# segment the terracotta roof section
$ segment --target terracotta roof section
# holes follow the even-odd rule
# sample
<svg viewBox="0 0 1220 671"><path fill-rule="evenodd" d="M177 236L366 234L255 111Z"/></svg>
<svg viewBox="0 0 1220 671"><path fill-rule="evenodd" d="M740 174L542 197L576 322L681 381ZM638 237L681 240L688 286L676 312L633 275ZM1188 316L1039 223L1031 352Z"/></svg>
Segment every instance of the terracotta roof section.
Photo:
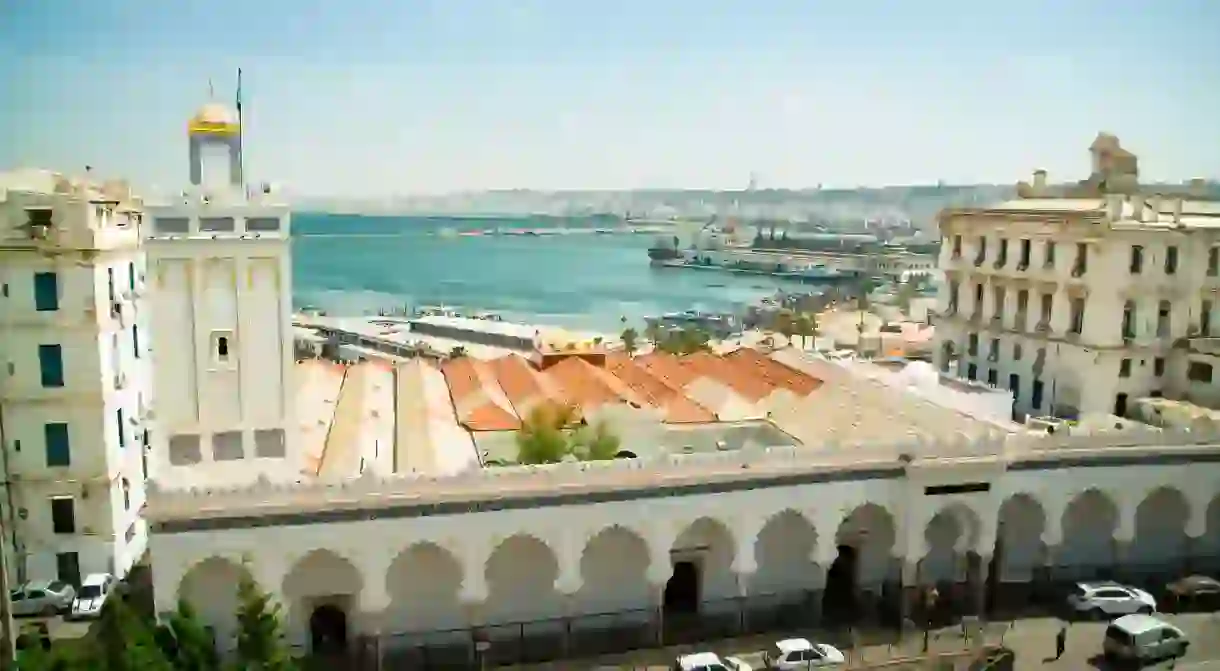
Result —
<svg viewBox="0 0 1220 671"><path fill-rule="evenodd" d="M470 357L461 357L444 362L442 369L459 423L472 431L497 431L514 430L520 427L520 421L511 409L511 405L491 372L487 370L487 363Z"/></svg>
<svg viewBox="0 0 1220 671"><path fill-rule="evenodd" d="M563 403L563 392L555 383L539 371L524 358L517 355L506 355L487 362L488 367L495 376L497 381L518 417L527 417L533 409L544 403Z"/></svg>
<svg viewBox="0 0 1220 671"><path fill-rule="evenodd" d="M637 357L633 361L642 366L650 373L668 384L677 388L682 388L694 381L699 377L698 373L683 366L679 358L670 354L654 350L653 352Z"/></svg>
<svg viewBox="0 0 1220 671"><path fill-rule="evenodd" d="M712 379L725 385L744 398L752 402L760 401L775 391L777 387L755 373L752 366L740 366L709 352L699 352L680 358L681 365L696 372L698 376Z"/></svg>
<svg viewBox="0 0 1220 671"><path fill-rule="evenodd" d="M624 353L615 353L608 356L606 362L606 369L650 405L665 410L665 421L673 423L702 423L718 421L716 415L686 396L682 391L648 372L645 367Z"/></svg>
<svg viewBox="0 0 1220 671"><path fill-rule="evenodd" d="M574 405L584 408L590 408L608 404L629 402L610 384L597 373L601 372L595 367L579 357L572 356L564 359L546 370L545 375L562 387L564 400Z"/></svg>
<svg viewBox="0 0 1220 671"><path fill-rule="evenodd" d="M812 393L822 386L823 381L788 366L771 358L752 348L742 347L724 357L728 361L736 362L743 368L748 364L754 374L762 377L774 386L784 388L800 396L805 396Z"/></svg>

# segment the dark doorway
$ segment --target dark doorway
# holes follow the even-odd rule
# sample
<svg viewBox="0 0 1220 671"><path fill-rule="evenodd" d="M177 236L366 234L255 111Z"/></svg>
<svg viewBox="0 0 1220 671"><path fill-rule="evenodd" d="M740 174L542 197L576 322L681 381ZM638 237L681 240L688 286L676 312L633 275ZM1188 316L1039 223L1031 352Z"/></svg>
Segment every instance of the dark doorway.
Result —
<svg viewBox="0 0 1220 671"><path fill-rule="evenodd" d="M698 565L693 561L676 561L673 566L673 572L665 587L663 601L663 610L666 615L673 615L694 614L698 612L700 597L700 575Z"/></svg>
<svg viewBox="0 0 1220 671"><path fill-rule="evenodd" d="M57 576L59 580L79 587L81 580L81 576L79 560L79 556L77 552L64 552L56 554L57 572Z"/></svg>
<svg viewBox="0 0 1220 671"><path fill-rule="evenodd" d="M997 540L988 567L986 585L986 592L983 605L985 611L984 615L993 613L1001 608L1000 597L1000 578L999 571L1002 564L1004 549L1003 539L997 536Z"/></svg>
<svg viewBox="0 0 1220 671"><path fill-rule="evenodd" d="M848 545L839 545L837 556L827 572L826 584L823 595L822 618L824 622L855 624L858 613L858 554L856 548Z"/></svg>
<svg viewBox="0 0 1220 671"><path fill-rule="evenodd" d="M326 604L315 607L310 618L310 631L311 651L315 654L332 654L345 652L347 648L347 614L336 605Z"/></svg>

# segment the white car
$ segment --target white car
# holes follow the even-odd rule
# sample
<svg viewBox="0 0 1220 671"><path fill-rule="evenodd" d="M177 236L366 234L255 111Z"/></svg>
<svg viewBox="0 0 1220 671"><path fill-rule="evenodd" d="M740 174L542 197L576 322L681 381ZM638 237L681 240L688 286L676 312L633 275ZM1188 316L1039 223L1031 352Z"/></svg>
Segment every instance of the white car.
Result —
<svg viewBox="0 0 1220 671"><path fill-rule="evenodd" d="M672 671L752 671L752 667L738 658L726 656L722 658L712 652L703 652L680 656L672 666Z"/></svg>
<svg viewBox="0 0 1220 671"><path fill-rule="evenodd" d="M1068 604L1076 614L1098 619L1109 618L1130 614L1150 614L1157 611L1156 599L1146 591L1114 582L1082 582L1076 584L1068 599Z"/></svg>
<svg viewBox="0 0 1220 671"><path fill-rule="evenodd" d="M828 667L845 664L846 659L844 654L836 648L827 644L813 643L806 639L794 638L779 641L763 655L764 663L768 669L774 669L782 671Z"/></svg>
<svg viewBox="0 0 1220 671"><path fill-rule="evenodd" d="M113 575L107 573L89 574L84 580L72 604L69 616L74 619L90 619L99 617L103 607L113 591L116 580Z"/></svg>

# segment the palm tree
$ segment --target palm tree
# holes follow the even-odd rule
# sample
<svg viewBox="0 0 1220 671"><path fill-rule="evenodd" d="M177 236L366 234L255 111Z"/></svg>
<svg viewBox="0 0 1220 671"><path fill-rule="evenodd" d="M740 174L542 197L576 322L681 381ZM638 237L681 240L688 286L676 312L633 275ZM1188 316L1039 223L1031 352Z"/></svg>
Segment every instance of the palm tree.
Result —
<svg viewBox="0 0 1220 671"><path fill-rule="evenodd" d="M775 330L785 337L787 343L791 344L792 336L797 332L796 323L796 319L790 310L783 310L776 315L775 322Z"/></svg>
<svg viewBox="0 0 1220 671"><path fill-rule="evenodd" d="M633 328L629 327L624 330L620 336L625 349L629 355L633 354L638 348L639 333Z"/></svg>
<svg viewBox="0 0 1220 671"><path fill-rule="evenodd" d="M814 315L807 313L801 313L796 317L794 325L794 332L801 337L801 343L803 349L808 347L806 339L816 337L818 332L816 318Z"/></svg>

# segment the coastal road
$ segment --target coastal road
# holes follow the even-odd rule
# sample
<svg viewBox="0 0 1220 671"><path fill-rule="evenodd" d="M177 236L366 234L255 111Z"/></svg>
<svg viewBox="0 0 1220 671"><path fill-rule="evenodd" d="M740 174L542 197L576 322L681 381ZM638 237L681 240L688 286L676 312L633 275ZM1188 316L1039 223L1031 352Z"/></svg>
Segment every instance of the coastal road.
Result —
<svg viewBox="0 0 1220 671"><path fill-rule="evenodd" d="M1034 618L1016 621L1003 635L1004 645L1016 651L1016 671L1079 671L1093 669L1100 671L1118 671L1121 667L1108 664L1100 655L1106 622L1070 623L1065 654L1059 661L1053 659L1055 637L1061 622L1053 618ZM635 671L666 671L671 668L677 654L704 650L737 657L758 669L762 668L762 652L775 638L756 638L712 642L694 648L645 650L596 660L576 660L547 665L512 667L519 669L565 671L585 670L592 671L630 670ZM1144 669L1173 669L1177 671L1220 671L1220 613L1163 616L1185 631L1192 641L1187 657L1180 660L1145 666ZM896 651L885 646L873 646L862 650L864 660L877 663L915 652L921 646L914 642L903 651ZM956 628L937 631L933 643L933 650L960 649L960 636ZM865 669L869 666L855 665L847 668Z"/></svg>

